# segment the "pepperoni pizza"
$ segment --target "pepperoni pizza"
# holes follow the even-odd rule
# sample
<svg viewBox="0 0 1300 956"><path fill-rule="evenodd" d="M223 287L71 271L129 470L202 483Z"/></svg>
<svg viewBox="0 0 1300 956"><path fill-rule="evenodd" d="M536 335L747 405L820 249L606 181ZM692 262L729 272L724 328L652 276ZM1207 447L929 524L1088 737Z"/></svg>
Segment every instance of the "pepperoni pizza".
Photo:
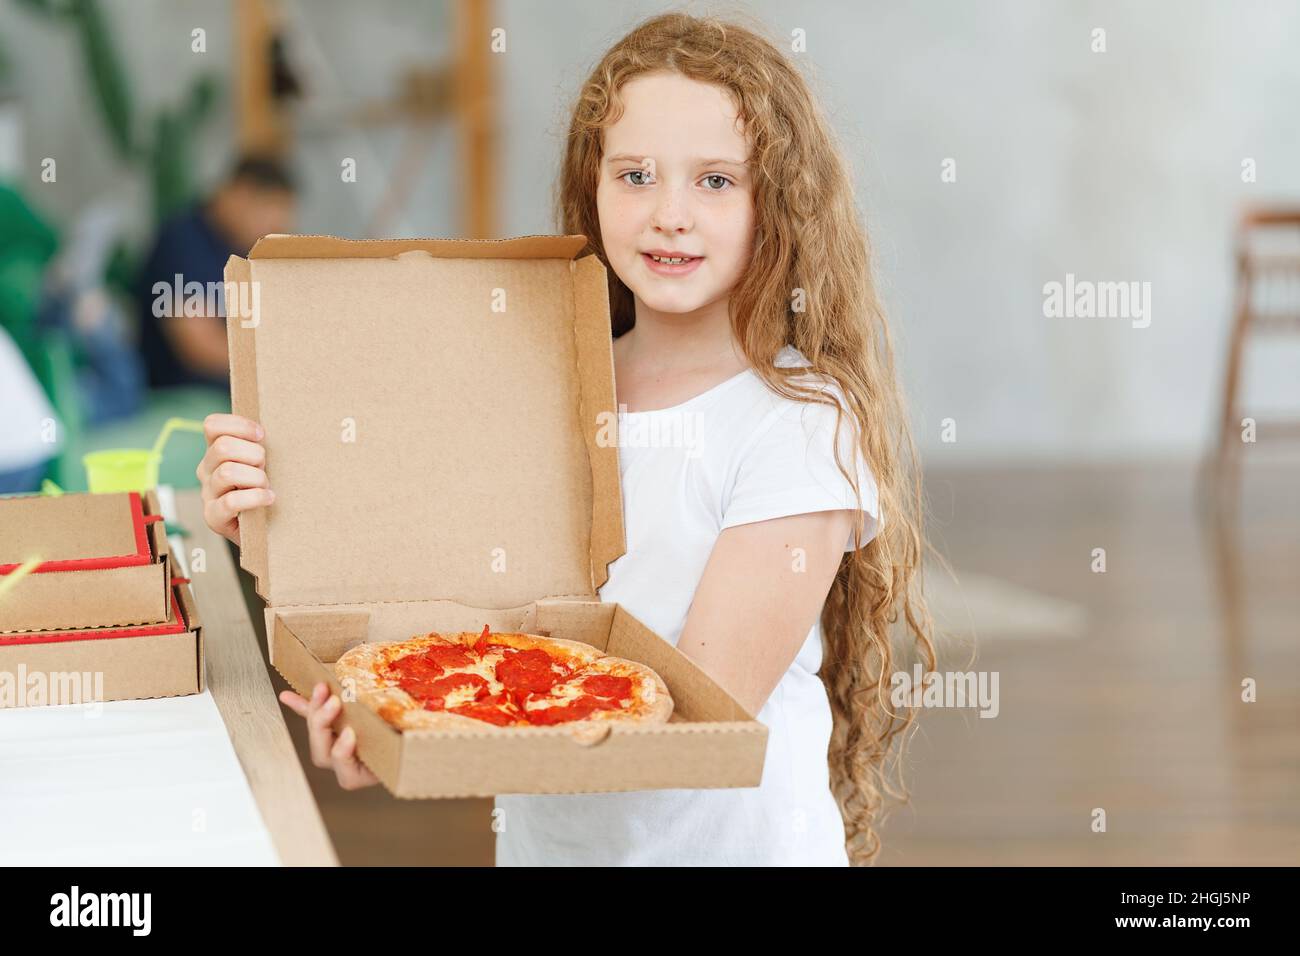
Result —
<svg viewBox="0 0 1300 956"><path fill-rule="evenodd" d="M451 729L457 730L560 725L577 730L596 727L611 721L653 723L667 722L674 706L666 684L652 669L630 660L604 655L592 646L578 642L519 633L492 633L486 625L481 633L431 633L400 642L363 644L345 653L335 664L336 675L346 688L350 680L357 696L399 730Z"/></svg>

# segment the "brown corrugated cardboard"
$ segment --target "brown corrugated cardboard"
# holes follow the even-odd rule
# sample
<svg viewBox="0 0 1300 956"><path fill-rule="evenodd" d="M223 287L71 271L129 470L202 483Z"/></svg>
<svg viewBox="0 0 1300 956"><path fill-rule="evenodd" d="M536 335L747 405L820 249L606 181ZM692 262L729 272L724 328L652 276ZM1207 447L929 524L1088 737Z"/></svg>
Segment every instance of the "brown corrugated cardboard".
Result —
<svg viewBox="0 0 1300 956"><path fill-rule="evenodd" d="M0 576L14 574L22 563L36 557L43 563L21 578L0 599L0 633L158 623L167 620L171 568L163 522L156 492L0 497Z"/></svg>
<svg viewBox="0 0 1300 956"><path fill-rule="evenodd" d="M616 442L598 440L615 430L613 368L605 270L580 236L532 237L499 241L413 240L351 241L328 237L271 236L226 266L227 300L257 307L227 309L234 411L264 425L267 473L277 502L241 516L241 561L266 599L271 661L300 693L322 679L338 689L330 664L361 641L393 641L436 630L520 630L573 638L653 666L669 685L677 710L670 724L616 727L579 742L564 727L398 733L364 705L345 700L343 720L357 729L359 755L397 796L439 797L508 792L574 792L659 788L756 786L760 780L767 730L685 657L618 606L597 601L609 564L625 551Z"/></svg>
<svg viewBox="0 0 1300 956"><path fill-rule="evenodd" d="M0 708L176 696L200 693L204 688L204 659L201 623L186 578L172 578L172 598L166 620L160 624L105 627L82 630L60 630L0 635Z"/></svg>
<svg viewBox="0 0 1300 956"><path fill-rule="evenodd" d="M651 665L669 685L676 705L669 724L620 726L609 724L579 740L562 726L471 732L397 731L365 705L347 702L339 728L353 726L364 761L394 795L407 798L484 796L505 793L556 793L759 785L767 731L694 664L616 604L572 601L543 601L518 609L497 612L463 608L446 602L408 602L375 605L368 610L345 606L291 610L267 609L267 627L277 668L294 687L306 694L320 680L342 699L346 696L330 665L349 648L365 641L401 640L418 630L462 630L487 620L496 630L518 630L588 643L607 653Z"/></svg>

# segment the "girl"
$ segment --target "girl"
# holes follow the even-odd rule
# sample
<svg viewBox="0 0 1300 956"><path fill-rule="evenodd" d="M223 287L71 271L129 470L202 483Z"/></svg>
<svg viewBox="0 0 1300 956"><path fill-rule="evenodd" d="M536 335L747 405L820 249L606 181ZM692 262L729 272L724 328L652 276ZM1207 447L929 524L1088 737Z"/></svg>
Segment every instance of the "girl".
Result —
<svg viewBox="0 0 1300 956"><path fill-rule="evenodd" d="M619 603L700 665L770 729L762 782L754 788L498 797L497 864L838 864L871 862L880 848L875 828L884 793L896 794L884 764L891 742L913 719L890 709L887 689L895 658L888 627L897 621L930 671L936 663L918 573L922 548L920 479L893 365L890 337L871 283L868 251L843 162L805 83L774 46L750 30L674 13L642 23L607 53L581 89L570 126L558 191L563 231L585 234L609 270L627 553L610 567L600 598ZM271 503L259 425L232 415L208 418L209 450L199 468L209 525L237 543L239 512ZM313 760L350 788L377 782L355 756L355 736L330 730L342 706L320 684L309 701L285 691L282 701L308 720ZM679 442L646 441L648 435L678 435Z"/></svg>

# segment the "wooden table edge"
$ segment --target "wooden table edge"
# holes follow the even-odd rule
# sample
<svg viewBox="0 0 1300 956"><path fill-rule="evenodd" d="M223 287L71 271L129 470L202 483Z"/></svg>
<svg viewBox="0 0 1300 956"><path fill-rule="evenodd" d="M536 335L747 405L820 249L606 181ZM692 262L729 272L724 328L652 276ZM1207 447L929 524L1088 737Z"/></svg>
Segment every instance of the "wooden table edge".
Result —
<svg viewBox="0 0 1300 956"><path fill-rule="evenodd" d="M206 679L282 866L335 866L340 865L287 728L283 707L276 694L247 609L236 568L225 540L212 531L203 520L201 494L196 488L176 491L177 517L190 534L185 540L188 562L193 570L193 549L202 547L207 570L191 573L191 584L203 632Z"/></svg>

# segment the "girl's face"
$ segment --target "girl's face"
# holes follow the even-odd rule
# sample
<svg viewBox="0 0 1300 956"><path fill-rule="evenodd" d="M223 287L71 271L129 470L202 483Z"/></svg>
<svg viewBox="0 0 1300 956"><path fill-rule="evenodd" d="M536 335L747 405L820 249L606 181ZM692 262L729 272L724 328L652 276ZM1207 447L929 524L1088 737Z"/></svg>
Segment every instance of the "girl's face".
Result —
<svg viewBox="0 0 1300 956"><path fill-rule="evenodd" d="M598 217L604 248L612 268L641 304L662 313L689 313L727 299L749 262L754 229L752 185L746 163L750 152L729 95L723 88L670 73L644 74L626 83L618 93L625 109L618 121L604 130L604 150L597 191ZM659 262L656 258L686 258L681 263Z"/></svg>

